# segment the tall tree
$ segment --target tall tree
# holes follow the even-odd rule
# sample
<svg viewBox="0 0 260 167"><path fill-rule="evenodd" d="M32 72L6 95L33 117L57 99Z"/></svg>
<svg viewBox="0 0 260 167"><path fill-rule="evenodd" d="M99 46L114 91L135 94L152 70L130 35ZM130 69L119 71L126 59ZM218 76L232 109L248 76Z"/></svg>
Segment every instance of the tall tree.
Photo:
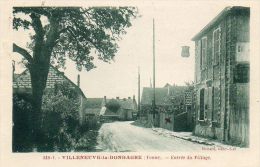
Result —
<svg viewBox="0 0 260 167"><path fill-rule="evenodd" d="M33 142L37 143L41 139L40 130L41 132L40 124L42 100L43 92L45 88L50 65L51 63L55 63L62 67L64 67L67 58L68 58L75 62L78 70L84 68L88 71L96 67L93 62L94 58L92 52L94 51L99 59L109 63L113 59L118 49L117 41L120 39L121 35L126 33L125 28L130 27L132 19L137 17L137 9L133 7L107 7L97 8L93 7L89 8L73 7L13 7L13 29L18 31L19 27L32 32L31 39L27 48L23 48L14 43L13 46L13 51L22 55L25 65L29 70L31 76L32 92L32 105L33 109L32 118L32 134Z"/></svg>

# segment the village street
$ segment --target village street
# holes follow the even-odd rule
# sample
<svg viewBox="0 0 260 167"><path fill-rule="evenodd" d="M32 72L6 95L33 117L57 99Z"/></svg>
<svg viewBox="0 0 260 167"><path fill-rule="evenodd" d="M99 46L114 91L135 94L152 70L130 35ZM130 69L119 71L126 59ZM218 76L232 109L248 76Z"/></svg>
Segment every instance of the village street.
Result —
<svg viewBox="0 0 260 167"><path fill-rule="evenodd" d="M177 138L171 138L164 136L160 135L155 132L150 128L144 128L130 124L134 122L128 121L126 122L119 122L107 123L103 124L99 132L97 149L104 151L113 152L123 152L128 151L132 152L159 151L200 151L204 145L199 144Z"/></svg>

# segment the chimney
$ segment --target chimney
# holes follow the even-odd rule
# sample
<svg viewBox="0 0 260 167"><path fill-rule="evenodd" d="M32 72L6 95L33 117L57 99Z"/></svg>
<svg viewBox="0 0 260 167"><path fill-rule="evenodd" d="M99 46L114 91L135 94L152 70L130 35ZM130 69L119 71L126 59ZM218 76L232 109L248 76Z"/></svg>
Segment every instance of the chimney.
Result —
<svg viewBox="0 0 260 167"><path fill-rule="evenodd" d="M15 61L13 59L12 63L13 73L15 72Z"/></svg>
<svg viewBox="0 0 260 167"><path fill-rule="evenodd" d="M104 101L106 105L106 96L104 96Z"/></svg>
<svg viewBox="0 0 260 167"><path fill-rule="evenodd" d="M135 95L133 95L133 100L135 100Z"/></svg>
<svg viewBox="0 0 260 167"><path fill-rule="evenodd" d="M77 80L77 86L80 87L80 75L78 73Z"/></svg>
<svg viewBox="0 0 260 167"><path fill-rule="evenodd" d="M119 97L117 97L115 98L119 100Z"/></svg>

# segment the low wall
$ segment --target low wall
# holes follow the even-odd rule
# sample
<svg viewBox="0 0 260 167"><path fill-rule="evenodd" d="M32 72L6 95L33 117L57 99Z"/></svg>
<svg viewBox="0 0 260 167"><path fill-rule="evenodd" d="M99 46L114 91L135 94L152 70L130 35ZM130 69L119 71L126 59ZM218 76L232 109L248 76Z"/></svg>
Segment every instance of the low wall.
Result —
<svg viewBox="0 0 260 167"><path fill-rule="evenodd" d="M214 139L217 139L219 141L223 141L223 129L214 127L207 125L200 125L203 124L202 122L201 124L197 124L195 127L194 131L194 135L198 136L203 137Z"/></svg>

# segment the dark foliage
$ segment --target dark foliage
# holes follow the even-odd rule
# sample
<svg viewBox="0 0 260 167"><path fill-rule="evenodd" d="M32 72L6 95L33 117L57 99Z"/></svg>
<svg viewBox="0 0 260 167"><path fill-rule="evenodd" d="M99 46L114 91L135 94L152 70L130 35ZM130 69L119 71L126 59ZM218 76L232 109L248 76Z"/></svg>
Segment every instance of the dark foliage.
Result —
<svg viewBox="0 0 260 167"><path fill-rule="evenodd" d="M119 102L117 100L113 99L111 99L106 105L106 106L109 110L113 112L117 112L120 108L121 107Z"/></svg>
<svg viewBox="0 0 260 167"><path fill-rule="evenodd" d="M100 126L101 125L97 123L91 126L86 122L82 125L80 125L79 120L79 99L77 94L77 90L70 88L68 83L61 84L56 84L54 91L45 91L43 98L43 106L40 125L41 126L40 133L42 137L38 142L37 151L44 152L49 152L58 151L62 152L67 151L89 151L94 150L96 142L97 132ZM13 113L14 117L13 119L14 123L13 130L13 152L31 152L35 147L31 138L32 134L32 127L31 116L32 108L30 102L30 96L24 95L14 95L13 102Z"/></svg>
<svg viewBox="0 0 260 167"><path fill-rule="evenodd" d="M13 46L13 51L18 53L23 57L23 61L30 72L32 88L32 101L31 101L33 110L32 115L32 140L34 141L34 145L40 145L39 141L44 137L40 133L43 127L39 127L40 123L40 118L42 114L43 95L47 80L50 64L54 64L56 66L65 68L65 63L68 58L75 62L78 70L85 69L88 71L95 68L93 55L97 55L97 58L105 62L109 62L113 60L118 49L117 41L120 39L121 35L126 33L125 28L130 27L131 25L131 19L136 17L137 13L137 9L133 7L107 7L97 8L93 7L89 8L73 7L13 7L13 29L16 30L20 28L33 32L27 48L23 48L14 43Z"/></svg>

